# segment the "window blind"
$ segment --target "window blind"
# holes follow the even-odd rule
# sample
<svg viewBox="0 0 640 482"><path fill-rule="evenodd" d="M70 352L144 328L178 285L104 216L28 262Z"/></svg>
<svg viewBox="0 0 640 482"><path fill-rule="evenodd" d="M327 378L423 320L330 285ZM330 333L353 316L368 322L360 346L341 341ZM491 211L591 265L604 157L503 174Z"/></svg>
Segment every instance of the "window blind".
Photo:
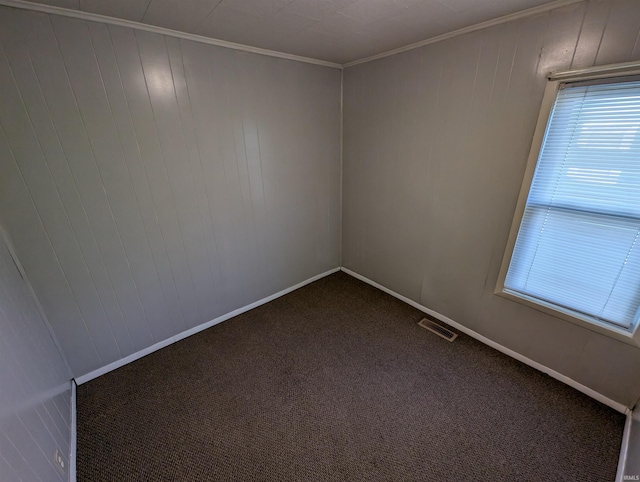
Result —
<svg viewBox="0 0 640 482"><path fill-rule="evenodd" d="M567 84L560 89L550 116L504 286L505 290L544 302L603 322L630 329L638 322L640 302L640 81L636 80L595 84Z"/></svg>

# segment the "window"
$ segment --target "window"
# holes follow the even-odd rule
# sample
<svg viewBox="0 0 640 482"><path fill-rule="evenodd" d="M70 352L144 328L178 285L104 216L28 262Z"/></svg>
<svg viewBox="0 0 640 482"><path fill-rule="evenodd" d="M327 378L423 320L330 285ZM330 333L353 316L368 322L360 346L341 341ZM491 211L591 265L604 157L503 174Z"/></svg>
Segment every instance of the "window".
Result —
<svg viewBox="0 0 640 482"><path fill-rule="evenodd" d="M628 76L598 80L550 81L541 114L515 220L496 292L575 322L587 323L605 332L616 332L631 338L640 318L640 78Z"/></svg>

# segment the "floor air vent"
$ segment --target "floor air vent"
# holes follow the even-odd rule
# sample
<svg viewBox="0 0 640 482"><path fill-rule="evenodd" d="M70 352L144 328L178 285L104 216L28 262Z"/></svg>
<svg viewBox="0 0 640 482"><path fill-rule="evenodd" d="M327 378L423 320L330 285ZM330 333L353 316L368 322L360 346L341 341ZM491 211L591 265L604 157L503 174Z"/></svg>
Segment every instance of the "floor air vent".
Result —
<svg viewBox="0 0 640 482"><path fill-rule="evenodd" d="M426 318L424 318L417 324L420 326L451 342L452 342L456 339L458 335L441 325L433 321Z"/></svg>

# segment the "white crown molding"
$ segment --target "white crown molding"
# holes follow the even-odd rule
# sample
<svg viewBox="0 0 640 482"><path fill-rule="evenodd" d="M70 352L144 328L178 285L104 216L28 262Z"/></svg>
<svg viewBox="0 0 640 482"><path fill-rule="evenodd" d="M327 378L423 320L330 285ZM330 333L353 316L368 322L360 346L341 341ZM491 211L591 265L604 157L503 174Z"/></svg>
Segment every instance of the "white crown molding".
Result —
<svg viewBox="0 0 640 482"><path fill-rule="evenodd" d="M378 54L343 64L342 67L346 68L366 63L411 50L479 30L542 13L555 9L583 2L585 0L556 0L549 3L497 18L437 36L411 44Z"/></svg>
<svg viewBox="0 0 640 482"><path fill-rule="evenodd" d="M178 31L137 22L82 11L35 3L22 0L0 0L0 6L4 6L47 13L125 27L193 41L246 52L267 56L328 67L342 69L341 64L280 52L236 43Z"/></svg>
<svg viewBox="0 0 640 482"><path fill-rule="evenodd" d="M48 13L126 27L184 39L236 50L333 68L342 69L362 64L418 48L427 45L504 23L542 13L555 9L583 2L585 0L557 0L538 6L450 32L378 54L342 64L255 47L174 30L88 12L41 4L23 0L0 0L0 6L4 6Z"/></svg>

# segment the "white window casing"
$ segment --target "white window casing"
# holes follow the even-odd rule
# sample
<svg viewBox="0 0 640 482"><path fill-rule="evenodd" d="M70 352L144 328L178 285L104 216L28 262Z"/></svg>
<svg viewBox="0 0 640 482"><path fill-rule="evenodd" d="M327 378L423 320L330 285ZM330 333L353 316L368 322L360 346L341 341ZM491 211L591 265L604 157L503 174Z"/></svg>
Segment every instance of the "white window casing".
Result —
<svg viewBox="0 0 640 482"><path fill-rule="evenodd" d="M549 74L514 217L496 287L496 294L633 345L640 347L640 163L640 62Z"/></svg>

